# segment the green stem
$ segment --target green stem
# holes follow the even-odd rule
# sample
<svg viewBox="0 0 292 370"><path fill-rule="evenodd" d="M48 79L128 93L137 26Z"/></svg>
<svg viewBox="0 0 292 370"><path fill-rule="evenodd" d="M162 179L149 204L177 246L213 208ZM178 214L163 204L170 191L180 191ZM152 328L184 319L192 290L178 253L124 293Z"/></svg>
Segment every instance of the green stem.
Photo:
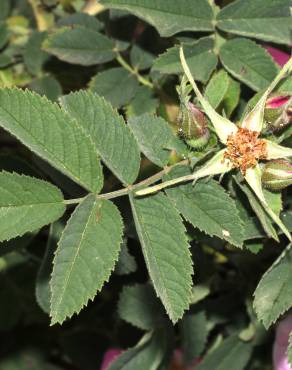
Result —
<svg viewBox="0 0 292 370"><path fill-rule="evenodd" d="M149 187L144 189L138 190L135 194L135 195L140 196L146 195L157 192L163 189L164 188L172 186L176 184L184 182L191 181L195 179L195 175L193 174L184 176L171 180L164 182L160 184Z"/></svg>
<svg viewBox="0 0 292 370"><path fill-rule="evenodd" d="M148 186L154 183L159 180L165 175L170 172L173 167L180 165L184 165L184 166L189 164L189 160L184 160L171 166L167 166L161 171L138 183L133 185L129 185L128 187L104 194L100 194L96 195L96 199L111 199L126 195L127 195L131 192L136 189L140 189L141 187ZM183 177L177 179L166 182L152 187L148 187L147 189L138 190L135 194L142 195L141 192L147 192L144 194L155 192L159 190L151 190L157 187L161 187L161 189L172 184L168 185L168 183L178 180L177 183L182 181ZM72 205L81 203L87 196L80 198L64 200L64 205ZM183 178L189 177L188 175ZM189 175L192 176L194 175Z"/></svg>
<svg viewBox="0 0 292 370"><path fill-rule="evenodd" d="M138 71L130 66L118 51L117 53L116 59L120 64L120 65L136 77L140 83L150 88L150 89L154 89L154 85L147 79L140 75Z"/></svg>

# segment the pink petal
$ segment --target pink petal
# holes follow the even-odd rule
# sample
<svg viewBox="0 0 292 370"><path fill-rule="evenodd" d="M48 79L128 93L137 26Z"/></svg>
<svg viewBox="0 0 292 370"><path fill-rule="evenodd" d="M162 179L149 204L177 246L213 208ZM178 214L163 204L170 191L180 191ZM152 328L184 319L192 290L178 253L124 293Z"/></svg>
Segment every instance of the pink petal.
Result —
<svg viewBox="0 0 292 370"><path fill-rule="evenodd" d="M289 95L287 96L277 96L269 98L266 102L266 108L268 108L273 109L278 108L285 104L290 100L290 96Z"/></svg>
<svg viewBox="0 0 292 370"><path fill-rule="evenodd" d="M109 349L105 354L103 360L102 365L100 370L106 370L109 366L122 352L122 350L121 349L113 348L111 349Z"/></svg>
<svg viewBox="0 0 292 370"><path fill-rule="evenodd" d="M287 63L290 58L290 55L280 50L270 46L267 45L263 47L267 50L267 51L272 57L276 63L282 67Z"/></svg>
<svg viewBox="0 0 292 370"><path fill-rule="evenodd" d="M287 351L288 343L289 339L289 335L292 330L292 315L289 315L278 324L276 331L276 336L273 348L273 356L274 370L292 370L291 366L289 365L286 353Z"/></svg>

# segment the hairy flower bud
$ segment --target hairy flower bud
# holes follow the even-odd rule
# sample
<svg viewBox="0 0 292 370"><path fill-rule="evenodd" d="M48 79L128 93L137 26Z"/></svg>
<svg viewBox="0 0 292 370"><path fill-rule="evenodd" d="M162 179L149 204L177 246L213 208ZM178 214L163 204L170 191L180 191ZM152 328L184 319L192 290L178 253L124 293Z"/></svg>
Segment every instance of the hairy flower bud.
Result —
<svg viewBox="0 0 292 370"><path fill-rule="evenodd" d="M178 131L179 135L185 140L188 145L196 149L204 147L207 143L209 139L210 135L209 130L207 126L207 119L202 111L189 101L190 97L189 92L190 92L189 85L188 86L184 77L180 86L177 90L179 94L180 102L180 107L179 114L177 119L179 128Z"/></svg>
<svg viewBox="0 0 292 370"><path fill-rule="evenodd" d="M288 186L292 184L292 164L287 161L281 160L274 160L266 163L262 171L262 182L265 187L276 191L281 190Z"/></svg>
<svg viewBox="0 0 292 370"><path fill-rule="evenodd" d="M275 95L267 99L265 108L264 117L265 120L269 129L273 131L278 130L284 127L292 122L292 100L290 95Z"/></svg>

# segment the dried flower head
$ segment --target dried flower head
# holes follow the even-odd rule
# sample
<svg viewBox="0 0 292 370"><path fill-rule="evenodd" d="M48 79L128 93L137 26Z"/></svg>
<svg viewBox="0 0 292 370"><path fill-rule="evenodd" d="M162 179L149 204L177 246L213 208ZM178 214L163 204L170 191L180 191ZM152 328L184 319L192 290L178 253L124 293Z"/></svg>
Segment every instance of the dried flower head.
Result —
<svg viewBox="0 0 292 370"><path fill-rule="evenodd" d="M260 132L249 130L245 128L239 128L237 132L228 136L226 146L226 150L224 154L224 160L227 159L229 160L233 168L240 168L241 172L245 175L248 168L255 167L257 164L258 160L267 158L267 148L266 141L258 138Z"/></svg>

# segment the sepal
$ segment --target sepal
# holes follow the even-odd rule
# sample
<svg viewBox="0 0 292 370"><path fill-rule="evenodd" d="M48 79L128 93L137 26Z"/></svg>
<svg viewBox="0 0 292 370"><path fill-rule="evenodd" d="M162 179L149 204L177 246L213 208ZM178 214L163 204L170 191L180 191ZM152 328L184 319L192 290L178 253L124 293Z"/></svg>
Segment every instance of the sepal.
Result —
<svg viewBox="0 0 292 370"><path fill-rule="evenodd" d="M180 58L183 69L199 101L203 108L206 115L208 116L212 123L216 132L222 143L226 143L229 135L234 134L237 130L237 126L226 118L225 118L218 114L210 104L203 96L197 86L193 78L184 56L183 48L180 48Z"/></svg>
<svg viewBox="0 0 292 370"><path fill-rule="evenodd" d="M267 148L267 159L269 160L282 158L286 158L292 156L292 149L287 147L282 146L273 142L269 140L266 140Z"/></svg>
<svg viewBox="0 0 292 370"><path fill-rule="evenodd" d="M230 161L228 159L224 158L225 149L224 149L220 151L213 157L204 165L197 171L195 171L193 175L194 177L194 182L199 179L208 176L212 176L220 174L224 174L230 171L232 168Z"/></svg>

